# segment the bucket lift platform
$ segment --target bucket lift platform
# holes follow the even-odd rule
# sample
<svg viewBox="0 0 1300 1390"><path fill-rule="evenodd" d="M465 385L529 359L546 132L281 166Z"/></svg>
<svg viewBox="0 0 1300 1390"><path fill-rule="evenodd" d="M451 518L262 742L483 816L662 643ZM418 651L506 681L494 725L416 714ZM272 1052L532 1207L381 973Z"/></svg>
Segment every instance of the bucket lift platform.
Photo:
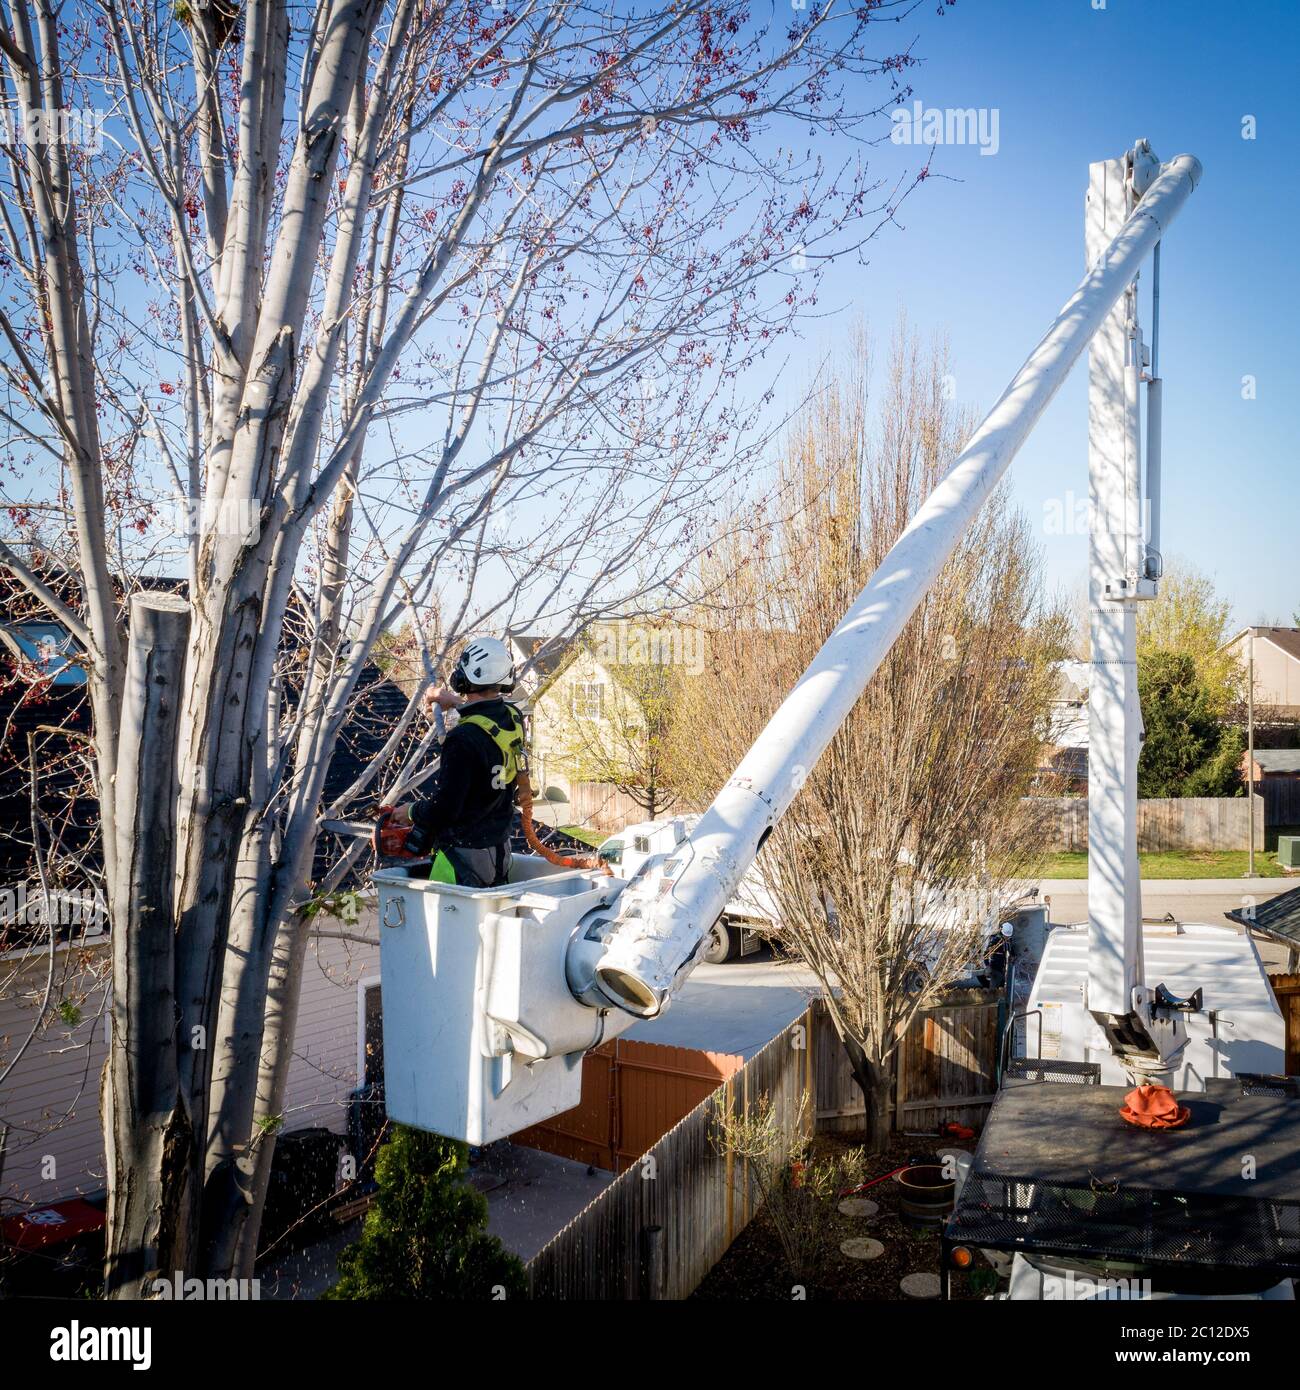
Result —
<svg viewBox="0 0 1300 1390"><path fill-rule="evenodd" d="M428 861L378 871L385 1047L385 1103L390 1119L483 1146L579 1104L583 1053L636 1021L580 1004L566 984L566 958L580 919L611 903L625 883L595 870L558 870L538 856L515 855L508 885L481 890L427 880Z"/></svg>

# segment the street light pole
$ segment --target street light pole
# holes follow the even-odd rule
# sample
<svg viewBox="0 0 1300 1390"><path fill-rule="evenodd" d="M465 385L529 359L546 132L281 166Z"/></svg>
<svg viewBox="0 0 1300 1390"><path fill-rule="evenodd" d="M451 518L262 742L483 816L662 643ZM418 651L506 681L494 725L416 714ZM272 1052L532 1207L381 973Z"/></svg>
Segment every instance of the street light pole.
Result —
<svg viewBox="0 0 1300 1390"><path fill-rule="evenodd" d="M1253 649L1253 628L1248 633L1248 795L1249 847L1247 877L1256 877L1255 860L1255 830L1254 807L1255 766L1254 753L1254 672Z"/></svg>

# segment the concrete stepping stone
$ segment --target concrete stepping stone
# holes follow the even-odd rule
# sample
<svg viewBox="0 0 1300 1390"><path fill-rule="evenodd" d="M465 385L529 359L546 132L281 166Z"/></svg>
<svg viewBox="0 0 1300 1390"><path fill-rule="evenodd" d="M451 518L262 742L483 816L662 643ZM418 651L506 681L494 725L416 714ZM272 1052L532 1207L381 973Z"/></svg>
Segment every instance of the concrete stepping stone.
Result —
<svg viewBox="0 0 1300 1390"><path fill-rule="evenodd" d="M901 1291L909 1297L919 1299L937 1299L941 1292L941 1282L938 1275L927 1272L915 1272L904 1276L900 1283Z"/></svg>
<svg viewBox="0 0 1300 1390"><path fill-rule="evenodd" d="M854 1237L842 1241L840 1247L842 1253L850 1258L861 1260L871 1260L877 1258L884 1253L885 1247L880 1241L865 1237Z"/></svg>
<svg viewBox="0 0 1300 1390"><path fill-rule="evenodd" d="M876 1216L880 1209L878 1203L870 1199L855 1197L848 1197L838 1202L838 1209L841 1214L852 1217L868 1218Z"/></svg>

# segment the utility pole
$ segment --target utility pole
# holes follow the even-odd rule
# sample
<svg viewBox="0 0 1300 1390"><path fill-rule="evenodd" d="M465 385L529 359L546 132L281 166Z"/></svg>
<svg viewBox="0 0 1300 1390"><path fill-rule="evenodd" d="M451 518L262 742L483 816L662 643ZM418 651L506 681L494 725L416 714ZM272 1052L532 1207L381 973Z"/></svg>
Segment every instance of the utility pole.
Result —
<svg viewBox="0 0 1300 1390"><path fill-rule="evenodd" d="M1247 877L1257 877L1255 866L1255 820L1254 816L1255 774L1254 745L1254 673L1253 650L1253 629L1249 629L1248 639L1248 785L1247 789L1249 834L1249 845Z"/></svg>

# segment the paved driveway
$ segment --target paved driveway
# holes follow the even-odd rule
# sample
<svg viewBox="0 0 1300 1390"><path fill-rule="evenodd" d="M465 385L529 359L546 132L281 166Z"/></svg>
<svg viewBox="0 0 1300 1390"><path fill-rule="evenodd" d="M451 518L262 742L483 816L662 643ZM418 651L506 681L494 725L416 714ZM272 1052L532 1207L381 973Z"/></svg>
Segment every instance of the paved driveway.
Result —
<svg viewBox="0 0 1300 1390"><path fill-rule="evenodd" d="M766 947L759 954L720 965L700 965L662 1018L637 1024L622 1036L642 1041L738 1055L748 1059L805 1010L816 986L811 972L784 961L773 960Z"/></svg>
<svg viewBox="0 0 1300 1390"><path fill-rule="evenodd" d="M505 1247L527 1262L614 1180L614 1173L502 1140L478 1152L471 1168L471 1182L488 1199L489 1233L500 1237Z"/></svg>

